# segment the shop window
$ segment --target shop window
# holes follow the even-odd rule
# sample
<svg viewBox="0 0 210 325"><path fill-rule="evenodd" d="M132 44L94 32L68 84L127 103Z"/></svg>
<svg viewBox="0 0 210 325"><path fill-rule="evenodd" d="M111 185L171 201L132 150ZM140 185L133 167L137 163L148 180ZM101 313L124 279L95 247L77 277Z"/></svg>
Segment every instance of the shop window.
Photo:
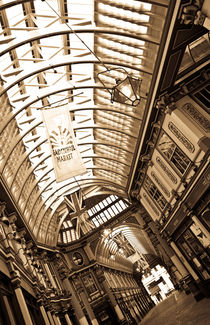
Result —
<svg viewBox="0 0 210 325"><path fill-rule="evenodd" d="M209 240L201 230L194 222L190 227L190 229L192 232L196 237L202 245L204 248L209 249L210 247L210 242Z"/></svg>
<svg viewBox="0 0 210 325"><path fill-rule="evenodd" d="M169 163L173 165L171 166L174 167L183 175L186 171L190 163L190 160L185 154L173 141L163 130L159 139L157 148Z"/></svg>
<svg viewBox="0 0 210 325"><path fill-rule="evenodd" d="M144 187L150 195L155 201L156 203L160 208L162 210L164 209L167 203L166 199L164 197L153 182L151 180L147 175L144 182Z"/></svg>
<svg viewBox="0 0 210 325"><path fill-rule="evenodd" d="M86 289L88 296L90 296L96 294L98 291L98 289L93 278L91 274L89 274L84 276L83 276L82 280Z"/></svg>
<svg viewBox="0 0 210 325"><path fill-rule="evenodd" d="M203 251L202 246L200 244L193 235L190 231L191 230L187 230L187 232L186 230L183 236L186 241L187 242L191 245L190 246L196 255L197 255Z"/></svg>
<svg viewBox="0 0 210 325"><path fill-rule="evenodd" d="M210 260L208 250L208 248L205 248L202 243L198 240L197 236L190 230L192 229L187 229L182 235L179 239L177 243L181 250L184 256L186 257L188 261L194 268L202 277L202 278L206 280L210 278ZM192 225L190 226L194 229Z"/></svg>
<svg viewBox="0 0 210 325"><path fill-rule="evenodd" d="M201 219L207 227L208 231L210 230L210 208L206 208L202 213L201 215Z"/></svg>

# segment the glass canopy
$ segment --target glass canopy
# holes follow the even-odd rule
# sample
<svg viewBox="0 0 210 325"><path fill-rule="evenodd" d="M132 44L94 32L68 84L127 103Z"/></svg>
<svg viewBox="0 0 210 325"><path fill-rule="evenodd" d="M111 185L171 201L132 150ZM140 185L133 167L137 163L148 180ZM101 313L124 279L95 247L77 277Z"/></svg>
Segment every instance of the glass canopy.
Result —
<svg viewBox="0 0 210 325"><path fill-rule="evenodd" d="M147 100L168 6L169 1L156 1L94 0L52 0L16 1L6 0L0 3L0 70L1 90L0 135L1 139L0 162L0 170L5 184L29 229L38 242L51 246L56 245L60 228L65 226L63 222L68 214L68 205L65 198L80 190L87 199L99 195L116 195L125 199L129 197L128 189L139 144L139 138ZM66 179L62 182L56 183L49 146L41 110L64 106L68 108L79 151L87 173ZM141 101L137 107L116 103L111 103L109 93L96 76L106 69L113 69L121 66L131 75L142 80L140 93ZM120 72L116 69L113 74L103 75L103 81L108 87L112 87L120 76ZM97 220L93 226L97 227Z"/></svg>

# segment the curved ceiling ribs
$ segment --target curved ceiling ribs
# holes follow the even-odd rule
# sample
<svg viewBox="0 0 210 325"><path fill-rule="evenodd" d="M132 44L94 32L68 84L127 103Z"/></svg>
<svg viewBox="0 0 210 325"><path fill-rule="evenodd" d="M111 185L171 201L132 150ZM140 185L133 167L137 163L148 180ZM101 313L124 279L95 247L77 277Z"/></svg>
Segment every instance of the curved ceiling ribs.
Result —
<svg viewBox="0 0 210 325"><path fill-rule="evenodd" d="M34 27L35 31L27 30L27 36L23 39L15 38L13 42L2 48L0 54L3 55L12 50L16 49L16 48L31 42L46 38L52 37L58 35L67 35L72 33L68 26L61 24L56 30L51 27L47 27L43 30L38 29ZM148 37L148 35L138 35L128 33L117 29L100 27L84 27L84 26L80 28L76 27L75 28L73 23L72 26L77 34L86 33L103 34L120 36L143 41L156 45L159 45L159 39L152 37Z"/></svg>
<svg viewBox="0 0 210 325"><path fill-rule="evenodd" d="M9 84L5 83L4 87L0 92L0 96L1 96L6 92L16 85L30 77L31 77L42 72L60 67L72 65L85 64L94 64L98 63L101 64L95 58L91 57L84 59L75 59L74 61L74 57L70 56L66 56L63 60L59 59L58 58L58 62L52 61L52 64L49 64L50 60L47 62L36 63L35 69L30 69L30 72L20 73L20 75L10 83ZM104 63L108 65L113 65L118 67L119 65L125 68L132 69L145 74L152 75L152 71L146 70L136 67L131 67L133 66L127 64L123 64L119 62L105 61ZM72 86L74 89L89 88L93 88L91 87L100 88L105 88L98 84L93 85L91 84L80 84L76 83Z"/></svg>
<svg viewBox="0 0 210 325"><path fill-rule="evenodd" d="M73 4L71 0L67 1L65 7L62 0L57 0L58 8L58 16L47 5L47 1L23 1L8 1L0 4L1 22L0 57L2 86L0 90L2 109L0 114L4 117L0 123L0 133L5 145L0 155L0 172L33 236L41 243L49 245L56 245L58 233L57 229L61 219L66 213L65 207L61 216L58 207L65 206L64 196L77 190L81 190L91 196L91 187L94 187L94 193L117 193L124 197L128 194L125 189L134 157L135 148L140 130L148 91L159 46L166 10L161 4L152 4L134 1L122 10L115 1L89 3L83 1L88 9L87 14L79 12L70 15ZM87 173L56 184L52 163L41 114L42 107L53 107L54 103L67 104L70 113L80 153L87 169ZM142 79L141 104L135 108L117 103L111 104L108 93L96 76L106 67L113 69L122 67L135 76ZM116 70L113 75L104 77L108 87L114 86L116 76ZM75 33L88 43L88 47L77 39ZM18 14L14 15L13 8Z"/></svg>
<svg viewBox="0 0 210 325"><path fill-rule="evenodd" d="M121 264L125 267L130 269L131 273L135 259L141 259L146 263L144 255L149 254L154 254L154 251L152 249L143 229L138 225L126 223L126 225L116 226L118 227L109 228L105 230L102 237L98 242L95 253L97 259L100 263L111 266L116 266Z"/></svg>

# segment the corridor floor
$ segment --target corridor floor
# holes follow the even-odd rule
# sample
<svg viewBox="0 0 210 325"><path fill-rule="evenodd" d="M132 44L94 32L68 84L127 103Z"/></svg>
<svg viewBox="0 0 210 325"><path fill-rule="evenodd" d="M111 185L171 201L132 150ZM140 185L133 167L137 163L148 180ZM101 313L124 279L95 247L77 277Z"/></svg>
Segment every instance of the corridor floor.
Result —
<svg viewBox="0 0 210 325"><path fill-rule="evenodd" d="M175 291L168 298L161 302L152 309L144 318L138 325L210 325L210 299L206 298L196 302L194 298L191 294L187 296L184 292L180 292Z"/></svg>

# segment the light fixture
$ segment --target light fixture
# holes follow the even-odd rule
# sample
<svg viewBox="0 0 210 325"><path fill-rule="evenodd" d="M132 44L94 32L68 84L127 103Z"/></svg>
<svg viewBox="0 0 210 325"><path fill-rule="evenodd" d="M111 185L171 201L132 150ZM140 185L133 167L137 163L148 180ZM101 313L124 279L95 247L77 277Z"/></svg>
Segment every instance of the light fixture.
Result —
<svg viewBox="0 0 210 325"><path fill-rule="evenodd" d="M111 231L111 229L104 229L103 232L104 237L108 237L106 236L110 235Z"/></svg>
<svg viewBox="0 0 210 325"><path fill-rule="evenodd" d="M119 68L111 69L105 68L108 70L100 72L97 76L100 81L109 93L110 93L111 97L111 102L117 102L135 107L139 105L141 100L140 92L141 84L142 80L135 77L129 74L128 73L124 68ZM119 77L115 78L116 85L115 83L115 85L111 87L107 87L105 83L104 82L102 75L107 76L112 76L116 75L116 72L120 72L118 73L123 77L119 78Z"/></svg>
<svg viewBox="0 0 210 325"><path fill-rule="evenodd" d="M118 251L119 253L124 255L124 250L121 248L120 247Z"/></svg>
<svg viewBox="0 0 210 325"><path fill-rule="evenodd" d="M97 60L106 70L96 74L99 80L107 91L111 94L111 102L118 102L123 104L130 105L135 107L139 105L141 98L140 93L140 89L142 80L131 75L123 68L119 68L111 69L104 64L99 57L82 39L71 27L66 21L65 24L71 31ZM115 78L116 84L110 87L111 86L106 85L101 77L102 74L111 73L111 77L115 76L117 71L125 74L124 78ZM63 19L55 9L45 0L41 0L46 2L46 3L57 16L61 19Z"/></svg>

